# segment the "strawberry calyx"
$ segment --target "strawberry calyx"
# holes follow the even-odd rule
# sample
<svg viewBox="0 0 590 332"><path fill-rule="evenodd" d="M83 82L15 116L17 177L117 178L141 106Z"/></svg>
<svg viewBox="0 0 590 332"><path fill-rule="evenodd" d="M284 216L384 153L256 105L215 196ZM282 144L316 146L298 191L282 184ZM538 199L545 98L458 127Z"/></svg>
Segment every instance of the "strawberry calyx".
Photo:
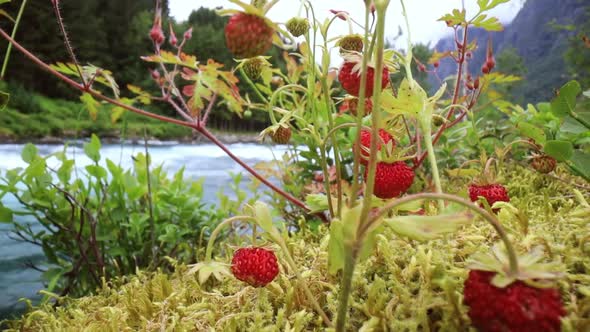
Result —
<svg viewBox="0 0 590 332"><path fill-rule="evenodd" d="M565 276L563 264L556 262L542 262L544 255L541 247L535 247L529 252L525 254L517 254L518 266L517 271L510 272L509 256L504 246L500 244L495 244L490 251L485 253L481 252L474 254L467 262L467 268L474 270L494 272L495 274L491 281L493 285L499 288L503 288L517 281L521 281L532 287L541 288L548 288L554 285L554 280Z"/></svg>

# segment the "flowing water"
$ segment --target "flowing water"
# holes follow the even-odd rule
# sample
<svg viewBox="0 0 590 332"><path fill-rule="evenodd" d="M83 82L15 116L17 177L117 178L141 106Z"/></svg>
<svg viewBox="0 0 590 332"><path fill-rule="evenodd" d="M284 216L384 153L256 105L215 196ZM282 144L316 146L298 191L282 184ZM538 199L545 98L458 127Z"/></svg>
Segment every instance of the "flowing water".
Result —
<svg viewBox="0 0 590 332"><path fill-rule="evenodd" d="M218 148L210 144L195 145L173 144L158 144L148 147L153 166L163 164L169 175L185 166L185 177L195 179L204 178L204 202L216 203L218 191L223 188L226 193L231 194L228 185L231 181L230 173L246 172ZM26 264L43 265L44 257L42 250L36 245L12 239L11 228L9 224L0 223L0 320L11 314L18 313L24 308L24 304L17 301L21 298L39 299L38 291L44 287L41 278L41 272L28 268ZM253 144L233 144L229 146L232 151L250 165L263 161L273 160L275 156L279 157L285 150L285 146L268 146ZM144 147L139 145L103 145L101 150L102 164L106 158L122 165L126 169L132 167L132 156L144 152ZM24 145L16 144L0 145L0 172L3 177L6 170L18 167L26 167L20 155ZM82 168L92 162L84 154L80 144L72 144L67 150L70 158L75 157L77 167ZM64 150L62 145L37 145L41 156ZM4 205L11 208L18 208L19 204L14 197L8 195L1 199ZM17 220L22 223L31 223L33 231L42 228L32 218L19 216ZM53 159L48 159L48 166L57 161Z"/></svg>

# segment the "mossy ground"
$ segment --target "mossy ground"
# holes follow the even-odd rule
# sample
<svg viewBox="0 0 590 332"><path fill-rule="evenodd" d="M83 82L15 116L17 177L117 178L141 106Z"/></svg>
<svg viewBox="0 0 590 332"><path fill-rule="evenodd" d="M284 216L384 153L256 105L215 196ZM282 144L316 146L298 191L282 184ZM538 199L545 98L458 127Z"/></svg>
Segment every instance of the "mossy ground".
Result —
<svg viewBox="0 0 590 332"><path fill-rule="evenodd" d="M304 331L325 330L320 317L314 312L292 272L285 263L278 278L265 288L255 289L229 277L220 282L210 280L202 287L186 266L177 266L174 274L138 274L115 283L106 285L94 295L78 299L61 299L57 309L48 304L33 309L19 320L8 323L13 331L209 331ZM388 232L379 235L374 256L358 265L353 282L352 302L348 319L348 329L356 331L467 331L471 329L466 307L462 303L463 282L467 274L465 260L474 253L488 248L499 240L491 227L478 218L470 225L444 239L422 243L400 238ZM562 331L590 331L590 215L579 216L582 208L574 196L572 185L549 176L538 174L520 166L510 166L510 171L505 177L513 205L525 212L529 219L528 233L524 234L520 224L503 221L519 250L524 251L541 245L548 260L561 262L566 276L557 282L568 314L563 320ZM318 232L302 231L289 239L290 248L309 286L328 315L334 319L337 308L340 276L327 273L327 231L321 226ZM218 255L217 260L230 262L231 246L243 244L238 240L224 246L224 253ZM454 180L447 186L465 196L466 181ZM587 200L590 193L582 189ZM277 250L280 261L283 255Z"/></svg>

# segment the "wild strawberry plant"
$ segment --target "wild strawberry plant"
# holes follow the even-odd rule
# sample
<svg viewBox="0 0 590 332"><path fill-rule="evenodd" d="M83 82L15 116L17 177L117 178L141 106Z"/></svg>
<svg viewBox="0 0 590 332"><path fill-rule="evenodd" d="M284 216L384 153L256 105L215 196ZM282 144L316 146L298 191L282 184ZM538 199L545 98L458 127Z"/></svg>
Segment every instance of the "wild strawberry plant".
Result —
<svg viewBox="0 0 590 332"><path fill-rule="evenodd" d="M237 250L230 269L238 279L256 287L266 285L277 277L277 257L268 247L278 246L282 258L294 275L298 286L326 327L345 331L355 267L373 256L378 238L389 235L423 242L448 236L473 220L474 213L491 225L504 245L504 251L496 247L491 254L478 254L470 260L471 273L467 283L466 304L471 305L470 314L476 328L492 331L500 327L515 331L537 320L549 331L558 329L563 310L553 291L542 292L535 288L563 275L558 265L542 262L545 258L536 251L519 257L499 219L528 222L520 209L510 204L506 191L499 183L474 184L469 191L470 200L481 203L481 207L461 197L444 193L435 147L447 130L461 124L474 108L491 83L512 78L494 72L495 62L491 43L487 45L487 56L480 73L468 73L466 65L477 44L468 42L468 33L473 27L495 32L503 28L496 18L489 16L489 11L509 0L478 0L479 11L474 14L458 9L440 18L455 32L456 49L435 54L429 62L436 69L441 58L448 57L457 63L457 74L449 92L445 83L431 96L414 80L412 44L404 2L400 1L406 22L408 45L405 51L385 50L385 27L390 0L365 1L364 19L360 23L347 12L334 10L331 18L323 22L318 20L311 1L302 1L300 14L282 25L272 22L267 13L279 0L245 2L228 0L241 9L220 10L218 14L230 16L225 32L227 46L237 59L235 69L224 68L213 60L201 62L194 56L183 53L183 45L191 37L189 29L179 41L172 30L167 37L162 27L161 9L157 6L153 25L149 33L154 43L154 54L142 57L152 68L154 82L161 89L161 95L153 96L134 87L128 89L137 97L121 99L114 77L105 69L79 65L72 53L72 64L50 66L38 59L0 29L0 34L33 61L63 81L82 92L82 100L91 111L98 101L108 102L123 110L192 128L216 144L253 176L292 204L292 208L325 221L330 226L327 237L328 273L340 276L338 307L330 316L305 281L305 276L289 249L285 229L273 222L272 212L267 204L259 202L245 207L243 214L231 217L218 225L211 235L204 260L193 266L189 272L196 274L203 285L213 276L219 279L231 273L228 265L213 260L212 253L216 238L223 228L239 222L251 224L252 247ZM237 157L207 129L208 116L220 102L239 115L249 112L267 112L272 125L261 133L279 143L293 142L293 156L303 160L308 170L319 171L316 182L323 182L323 192L296 196L279 187ZM552 305L553 310L543 317L522 307L518 322L495 312L497 319L486 326L481 314L481 304L471 294L500 294L515 288L523 301ZM285 53L286 71L271 67L264 53L274 44L292 53ZM136 106L149 102L164 102L177 112L180 119L149 113ZM331 26L342 21L349 23L351 33L333 40L329 34ZM343 63L336 71L330 61L330 47L339 47ZM240 78L252 87L254 96L241 95L236 85ZM494 159L481 158L485 176L495 158L500 164L506 152L500 151ZM403 72L404 78L399 85L391 86L390 74ZM572 93L568 90L561 97L571 106ZM549 168L551 161L538 160L539 167ZM59 1L54 1L59 24L63 27L59 14ZM424 185L411 189L418 176ZM555 156L550 145L544 147L548 155ZM101 90L101 85L110 89L111 97ZM427 66L418 62L418 70L425 71ZM272 245L260 246L261 237ZM348 111L338 112L342 104ZM569 116L578 115L568 108ZM409 190L417 193L403 196Z"/></svg>

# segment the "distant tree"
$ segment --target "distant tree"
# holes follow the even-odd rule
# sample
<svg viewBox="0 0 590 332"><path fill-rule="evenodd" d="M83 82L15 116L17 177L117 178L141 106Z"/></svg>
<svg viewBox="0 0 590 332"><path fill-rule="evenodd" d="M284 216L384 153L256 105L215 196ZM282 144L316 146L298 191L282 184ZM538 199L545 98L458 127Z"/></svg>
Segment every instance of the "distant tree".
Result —
<svg viewBox="0 0 590 332"><path fill-rule="evenodd" d="M507 98L518 103L523 103L524 101L523 93L522 89L525 77L528 71L523 57L519 55L516 48L511 47L509 48L505 48L496 55L496 71L505 74L518 76L523 78L523 80L508 84L501 87L495 87L502 93L508 95Z"/></svg>
<svg viewBox="0 0 590 332"><path fill-rule="evenodd" d="M584 89L590 88L590 6L588 6L584 14L585 17L582 21L583 23L574 27L576 33L575 37L570 40L568 49L565 53L565 58L569 73L571 74L573 78L579 81Z"/></svg>

